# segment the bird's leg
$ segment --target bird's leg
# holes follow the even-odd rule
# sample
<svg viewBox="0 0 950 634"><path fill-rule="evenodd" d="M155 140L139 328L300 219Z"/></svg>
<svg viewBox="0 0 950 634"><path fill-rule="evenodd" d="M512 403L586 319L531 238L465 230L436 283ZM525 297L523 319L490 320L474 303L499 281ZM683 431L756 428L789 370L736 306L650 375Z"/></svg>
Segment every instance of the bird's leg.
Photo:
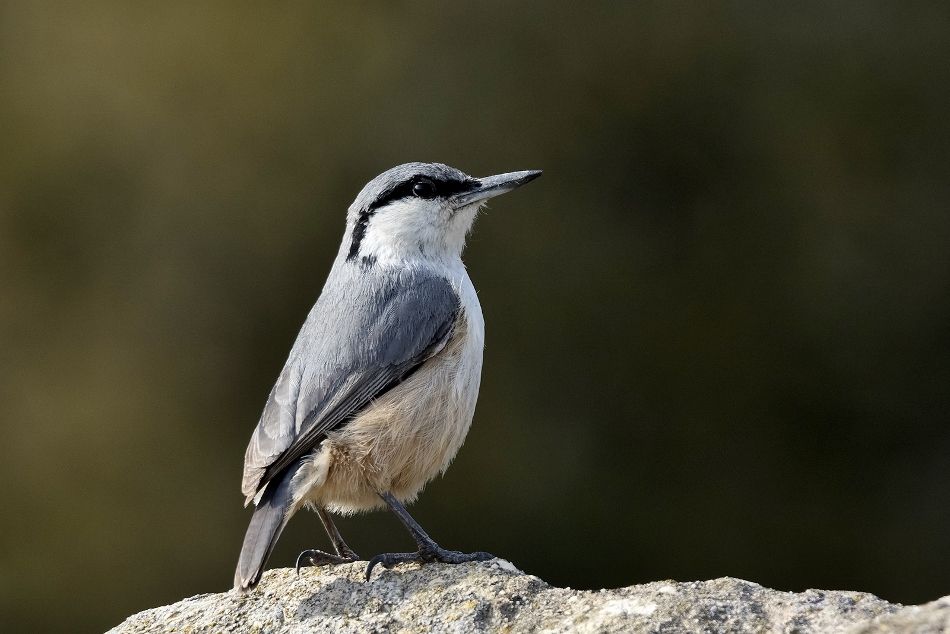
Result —
<svg viewBox="0 0 950 634"><path fill-rule="evenodd" d="M344 541L328 512L323 507L317 507L317 512L330 539L336 555L315 549L305 550L299 554L296 563L296 570L298 574L302 566L335 565L357 561L360 557Z"/></svg>
<svg viewBox="0 0 950 634"><path fill-rule="evenodd" d="M388 569L399 563L412 562L425 563L438 562L455 564L476 561L485 561L495 558L492 554L480 551L471 553L465 553L443 549L433 540L411 516L402 504L389 493L379 493L380 497L386 502L390 509L407 529L415 541L418 547L418 551L413 553L389 553L377 555L369 561L366 571L366 580L370 579L374 567L379 564Z"/></svg>
<svg viewBox="0 0 950 634"><path fill-rule="evenodd" d="M317 511L337 555L355 561L360 557L347 545L334 523L329 513L323 507L319 507Z"/></svg>

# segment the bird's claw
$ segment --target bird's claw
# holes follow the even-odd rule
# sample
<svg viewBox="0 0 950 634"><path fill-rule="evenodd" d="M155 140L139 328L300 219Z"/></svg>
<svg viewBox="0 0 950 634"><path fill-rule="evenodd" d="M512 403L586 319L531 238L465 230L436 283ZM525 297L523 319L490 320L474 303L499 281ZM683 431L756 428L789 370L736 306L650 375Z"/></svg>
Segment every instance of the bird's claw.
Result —
<svg viewBox="0 0 950 634"><path fill-rule="evenodd" d="M302 567L326 565L336 565L354 562L358 560L358 556L354 551L350 550L342 555L336 555L315 549L309 549L301 552L298 556L296 562L295 569L298 576Z"/></svg>
<svg viewBox="0 0 950 634"><path fill-rule="evenodd" d="M400 563L416 562L420 564L438 562L452 564L456 564L477 561L486 561L496 558L492 554L481 551L469 553L447 550L438 547L434 548L423 548L416 552L410 553L385 553L374 556L368 563L365 574L365 579L369 582L373 570L377 565L381 565L385 568L389 569Z"/></svg>

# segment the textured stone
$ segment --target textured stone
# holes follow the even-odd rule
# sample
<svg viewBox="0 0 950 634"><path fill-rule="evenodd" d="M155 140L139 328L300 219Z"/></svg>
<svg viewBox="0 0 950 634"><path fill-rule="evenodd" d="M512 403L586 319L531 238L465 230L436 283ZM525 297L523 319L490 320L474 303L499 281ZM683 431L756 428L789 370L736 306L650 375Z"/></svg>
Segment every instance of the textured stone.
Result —
<svg viewBox="0 0 950 634"><path fill-rule="evenodd" d="M945 632L950 624L950 597L922 606L904 608L861 592L809 590L801 593L778 592L743 580L728 578L697 582L662 581L612 590L584 591L553 587L533 576L524 574L502 559L487 562L458 565L402 565L392 570L378 570L370 583L363 580L364 563L328 568L305 568L299 577L290 569L268 571L257 589L245 595L230 592L200 595L134 615L110 632L125 634L151 632L264 632L285 633L324 632L629 632L820 632L824 633Z"/></svg>
<svg viewBox="0 0 950 634"><path fill-rule="evenodd" d="M880 616L867 623L860 624L848 630L847 634L877 634L905 632L910 632L916 634L934 634L946 632L950 632L950 596L919 606L909 606L892 613Z"/></svg>

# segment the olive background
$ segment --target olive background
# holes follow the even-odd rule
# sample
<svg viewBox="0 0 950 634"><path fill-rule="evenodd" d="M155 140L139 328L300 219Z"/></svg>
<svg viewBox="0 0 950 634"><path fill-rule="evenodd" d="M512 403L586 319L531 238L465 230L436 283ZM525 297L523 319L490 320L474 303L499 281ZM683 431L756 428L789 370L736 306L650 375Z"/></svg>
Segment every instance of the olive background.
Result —
<svg viewBox="0 0 950 634"><path fill-rule="evenodd" d="M447 548L489 550L552 583L588 588L733 575L789 591L813 587L870 591L892 601L922 602L950 593L950 9L948 3L561 2L279 3L54 3L13 1L0 5L0 472L4 491L0 527L0 613L4 631L103 631L134 611L229 587L247 520L239 485L244 447L299 327L320 289L341 237L345 209L366 181L393 165L412 160L445 162L476 175L539 168L544 177L492 203L475 227L465 256L488 322L480 402L468 441L444 478L433 482L412 510L429 532ZM378 513L340 521L341 531L363 557L412 546L393 516ZM327 545L317 516L303 512L287 529L269 565L290 566L299 550Z"/></svg>

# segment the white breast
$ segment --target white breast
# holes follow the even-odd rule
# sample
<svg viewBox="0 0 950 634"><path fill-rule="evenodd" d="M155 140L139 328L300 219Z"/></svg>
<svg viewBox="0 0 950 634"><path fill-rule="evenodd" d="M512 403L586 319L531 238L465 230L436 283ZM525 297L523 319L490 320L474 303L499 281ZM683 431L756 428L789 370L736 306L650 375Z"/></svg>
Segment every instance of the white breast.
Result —
<svg viewBox="0 0 950 634"><path fill-rule="evenodd" d="M340 513L351 513L383 506L376 492L388 492L405 501L414 499L428 481L446 469L463 443L473 418L480 381L484 335L484 322L476 292L460 261L450 278L458 293L462 309L458 320L446 345L406 380L382 396L353 420L329 435L319 451L296 476L302 496L297 505L310 502Z"/></svg>

